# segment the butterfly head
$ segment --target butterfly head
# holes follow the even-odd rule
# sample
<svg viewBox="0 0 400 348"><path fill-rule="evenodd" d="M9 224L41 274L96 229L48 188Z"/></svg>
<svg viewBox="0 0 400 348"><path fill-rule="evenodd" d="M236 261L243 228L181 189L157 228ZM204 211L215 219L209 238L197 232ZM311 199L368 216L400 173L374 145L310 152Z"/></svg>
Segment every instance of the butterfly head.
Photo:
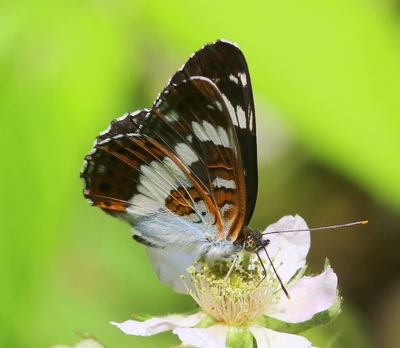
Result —
<svg viewBox="0 0 400 348"><path fill-rule="evenodd" d="M249 228L247 228L244 240L243 245L244 250L248 252L256 252L261 248L266 246L269 244L269 240L265 239L263 240L261 232L257 230L253 230Z"/></svg>

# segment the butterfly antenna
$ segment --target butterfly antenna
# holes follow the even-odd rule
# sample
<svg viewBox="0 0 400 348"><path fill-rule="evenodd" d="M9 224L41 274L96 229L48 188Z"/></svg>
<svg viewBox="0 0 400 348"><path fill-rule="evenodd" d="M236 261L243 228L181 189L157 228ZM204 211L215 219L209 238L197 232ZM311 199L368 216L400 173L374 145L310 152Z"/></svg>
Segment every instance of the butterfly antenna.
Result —
<svg viewBox="0 0 400 348"><path fill-rule="evenodd" d="M285 294L288 299L290 300L290 296L287 290L278 274L276 269L265 247L262 247L266 254L272 268L280 284L281 288ZM262 260L258 252L256 252L256 253L261 264L264 272L264 276L258 285L259 286L266 277L267 273L266 269Z"/></svg>
<svg viewBox="0 0 400 348"><path fill-rule="evenodd" d="M341 228L350 227L358 225L364 225L368 224L368 220L362 220L364 221L360 221L342 224L327 226L313 228L303 229L287 230L277 231L265 232L261 234L263 235L276 234L284 233L312 231L322 230L333 229Z"/></svg>

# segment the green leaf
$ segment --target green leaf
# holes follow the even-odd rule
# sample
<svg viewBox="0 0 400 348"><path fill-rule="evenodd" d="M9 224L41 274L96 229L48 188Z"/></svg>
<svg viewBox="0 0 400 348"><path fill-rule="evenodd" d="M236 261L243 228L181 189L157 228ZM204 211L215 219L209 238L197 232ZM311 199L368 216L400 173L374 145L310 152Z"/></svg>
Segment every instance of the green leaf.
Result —
<svg viewBox="0 0 400 348"><path fill-rule="evenodd" d="M229 327L228 333L227 335L226 346L229 348L253 348L254 346L254 341L253 337L251 333L247 327L239 326L241 327Z"/></svg>
<svg viewBox="0 0 400 348"><path fill-rule="evenodd" d="M357 311L347 305L342 313L328 324L315 327L300 334L313 342L314 346L322 348L360 347L367 348L372 348L372 344L370 338L365 334L365 330L358 317Z"/></svg>

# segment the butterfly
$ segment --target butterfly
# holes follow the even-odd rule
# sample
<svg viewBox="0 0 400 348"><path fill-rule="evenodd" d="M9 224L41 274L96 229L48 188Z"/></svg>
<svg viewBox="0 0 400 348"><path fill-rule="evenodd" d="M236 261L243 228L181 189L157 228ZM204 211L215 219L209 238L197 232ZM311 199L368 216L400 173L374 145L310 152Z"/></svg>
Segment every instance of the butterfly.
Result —
<svg viewBox="0 0 400 348"><path fill-rule="evenodd" d="M84 185L83 193L87 200L107 213L126 221L134 227L134 239L152 250L171 250L187 252L206 260L230 258L243 250L254 252L267 244L260 233L248 227L256 203L258 182L255 109L249 71L244 55L238 46L228 41L218 40L203 47L192 55L186 63L172 77L151 108L129 113L111 122L110 126L96 138L93 148L85 158L81 175Z"/></svg>

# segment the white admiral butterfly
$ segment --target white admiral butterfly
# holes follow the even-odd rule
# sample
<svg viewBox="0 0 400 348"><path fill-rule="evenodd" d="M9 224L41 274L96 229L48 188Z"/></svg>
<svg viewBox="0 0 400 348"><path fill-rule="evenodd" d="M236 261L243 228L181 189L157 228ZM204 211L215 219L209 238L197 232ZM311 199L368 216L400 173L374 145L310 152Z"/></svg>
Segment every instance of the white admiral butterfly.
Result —
<svg viewBox="0 0 400 348"><path fill-rule="evenodd" d="M91 203L116 216L123 218L135 227L135 240L156 248L180 247L184 249L197 249L202 256L217 257L233 254L242 249L242 245L248 234L247 226L254 210L257 193L257 156L254 106L249 73L245 59L240 49L230 42L219 40L204 47L192 55L186 64L175 73L150 110L145 109L130 113L113 121L108 129L97 138L93 149L86 157L81 176L84 182L84 195Z"/></svg>
<svg viewBox="0 0 400 348"><path fill-rule="evenodd" d="M258 181L255 112L249 72L243 53L235 44L221 40L206 45L193 54L183 67L174 74L151 108L129 113L113 121L109 127L97 137L92 151L86 156L81 174L84 184L84 195L90 203L110 214L125 220L134 227L134 239L147 246L152 259L158 258L164 269L157 269L161 280L169 282L166 274L170 268L187 268L187 256L184 261L181 255L190 255L194 258L209 260L231 258L243 250L256 253L268 245L269 239L263 239L261 232L247 228L256 203ZM333 228L353 225L359 222L315 229ZM279 231L272 233L291 232L295 231ZM281 281L282 289L287 293Z"/></svg>

